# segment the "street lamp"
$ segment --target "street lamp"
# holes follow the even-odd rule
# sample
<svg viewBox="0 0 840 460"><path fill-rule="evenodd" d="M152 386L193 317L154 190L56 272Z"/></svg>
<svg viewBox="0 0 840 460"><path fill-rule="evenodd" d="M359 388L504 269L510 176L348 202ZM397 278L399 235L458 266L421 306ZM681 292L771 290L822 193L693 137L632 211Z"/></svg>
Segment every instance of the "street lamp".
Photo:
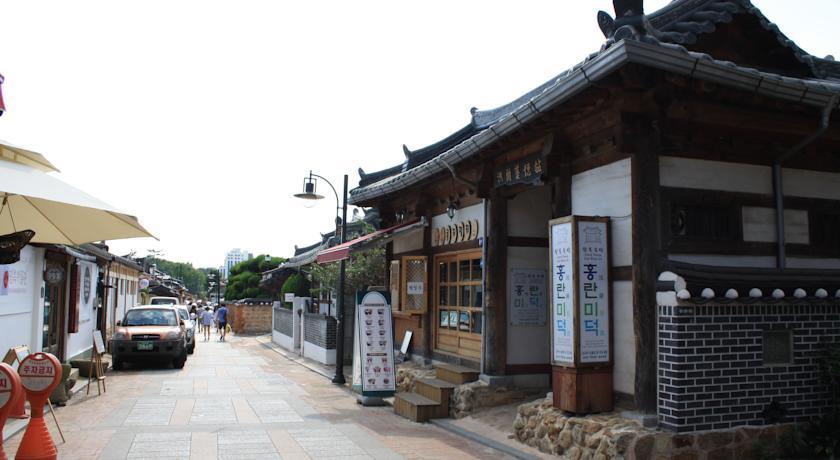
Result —
<svg viewBox="0 0 840 460"><path fill-rule="evenodd" d="M220 305L220 291L221 279L217 279L217 275L213 273L211 273L207 275L210 280L209 285L211 289L211 291L215 284L217 296L216 301L217 305Z"/></svg>
<svg viewBox="0 0 840 460"><path fill-rule="evenodd" d="M336 200L336 232L340 232L339 245L346 241L346 228L348 181L348 176L344 175L343 191L342 200L339 199L336 189L327 179L310 171L309 176L303 179L303 192L293 196L306 200L319 200L325 197L318 194L316 189L317 183L316 178L322 180L328 184L334 193ZM338 297L336 305L336 321L337 325L336 338L336 371L331 383L342 385L346 383L343 370L344 364L344 301L345 279L345 259L341 259L339 263Z"/></svg>

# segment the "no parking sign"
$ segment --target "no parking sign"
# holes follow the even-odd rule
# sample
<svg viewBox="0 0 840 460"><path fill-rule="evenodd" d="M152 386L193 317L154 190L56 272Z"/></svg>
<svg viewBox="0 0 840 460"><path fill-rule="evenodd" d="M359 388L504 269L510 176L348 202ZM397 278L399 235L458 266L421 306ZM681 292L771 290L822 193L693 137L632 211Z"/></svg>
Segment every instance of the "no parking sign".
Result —
<svg viewBox="0 0 840 460"><path fill-rule="evenodd" d="M6 421L19 398L22 398L22 388L20 380L17 374L12 367L5 363L0 363L0 432L1 434ZM7 458L4 452L2 436L0 436L0 459L4 460Z"/></svg>
<svg viewBox="0 0 840 460"><path fill-rule="evenodd" d="M47 353L35 353L29 355L21 361L18 368L21 384L30 402L31 418L19 447L16 458L21 460L32 459L57 459L57 450L44 420L44 407L52 391L58 386L61 376L61 368L60 363L56 357Z"/></svg>

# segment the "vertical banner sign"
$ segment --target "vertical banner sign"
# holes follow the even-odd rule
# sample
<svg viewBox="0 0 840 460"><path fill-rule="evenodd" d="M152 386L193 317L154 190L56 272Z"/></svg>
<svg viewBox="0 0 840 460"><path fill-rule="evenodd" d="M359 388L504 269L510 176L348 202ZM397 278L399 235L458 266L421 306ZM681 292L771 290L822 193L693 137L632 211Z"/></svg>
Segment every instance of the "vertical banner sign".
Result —
<svg viewBox="0 0 840 460"><path fill-rule="evenodd" d="M550 232L551 242L551 277L552 345L553 349L552 358L552 364L572 364L576 361L574 355L575 345L575 319L574 315L575 293L573 281L574 277L572 222L550 224Z"/></svg>
<svg viewBox="0 0 840 460"><path fill-rule="evenodd" d="M385 397L393 396L395 389L395 379L392 313L388 297L389 293L376 291L357 293L357 304L356 331L354 347L355 353L353 383L354 389L360 392L362 396Z"/></svg>
<svg viewBox="0 0 840 460"><path fill-rule="evenodd" d="M84 261L78 261L80 273L79 280L79 297L78 301L80 317L80 323L85 323L91 320L91 315L94 306L96 294L96 288L98 281L98 269L95 263Z"/></svg>
<svg viewBox="0 0 840 460"><path fill-rule="evenodd" d="M509 306L508 310L510 324L514 326L545 326L547 317L547 305L546 292L547 276L545 270L537 269L525 269L515 268L510 270L509 283Z"/></svg>
<svg viewBox="0 0 840 460"><path fill-rule="evenodd" d="M597 363L610 361L609 280L607 274L609 268L608 259L606 222L588 221L578 221L578 265L580 332L580 363Z"/></svg>

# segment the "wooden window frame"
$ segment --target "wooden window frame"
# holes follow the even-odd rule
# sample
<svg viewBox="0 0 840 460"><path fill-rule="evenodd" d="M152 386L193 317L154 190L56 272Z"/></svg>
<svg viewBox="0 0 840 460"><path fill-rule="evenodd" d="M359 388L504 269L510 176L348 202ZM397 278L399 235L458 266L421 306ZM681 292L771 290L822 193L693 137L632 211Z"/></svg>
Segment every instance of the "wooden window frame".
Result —
<svg viewBox="0 0 840 460"><path fill-rule="evenodd" d="M422 315L427 313L428 309L428 303L430 287L428 281L429 259L427 256L402 256L400 262L400 311L407 314L413 314ZM407 285L408 281L407 272L411 261L422 261L424 265L423 278L424 288L421 303L421 308L417 309L408 309L408 298Z"/></svg>

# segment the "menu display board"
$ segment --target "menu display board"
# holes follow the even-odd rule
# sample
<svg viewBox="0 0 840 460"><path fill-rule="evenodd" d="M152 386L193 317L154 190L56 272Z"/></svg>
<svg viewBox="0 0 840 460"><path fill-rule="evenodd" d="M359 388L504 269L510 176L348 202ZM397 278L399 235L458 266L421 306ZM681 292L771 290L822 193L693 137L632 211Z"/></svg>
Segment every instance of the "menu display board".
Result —
<svg viewBox="0 0 840 460"><path fill-rule="evenodd" d="M572 216L549 221L551 274L552 364L573 367L583 364L609 363L611 359L609 244L608 218Z"/></svg>
<svg viewBox="0 0 840 460"><path fill-rule="evenodd" d="M364 396L372 396L385 397L393 395L395 391L395 377L392 310L388 298L388 293L376 291L357 293L356 342L354 348L356 355L354 362L354 374L353 378L354 388Z"/></svg>

